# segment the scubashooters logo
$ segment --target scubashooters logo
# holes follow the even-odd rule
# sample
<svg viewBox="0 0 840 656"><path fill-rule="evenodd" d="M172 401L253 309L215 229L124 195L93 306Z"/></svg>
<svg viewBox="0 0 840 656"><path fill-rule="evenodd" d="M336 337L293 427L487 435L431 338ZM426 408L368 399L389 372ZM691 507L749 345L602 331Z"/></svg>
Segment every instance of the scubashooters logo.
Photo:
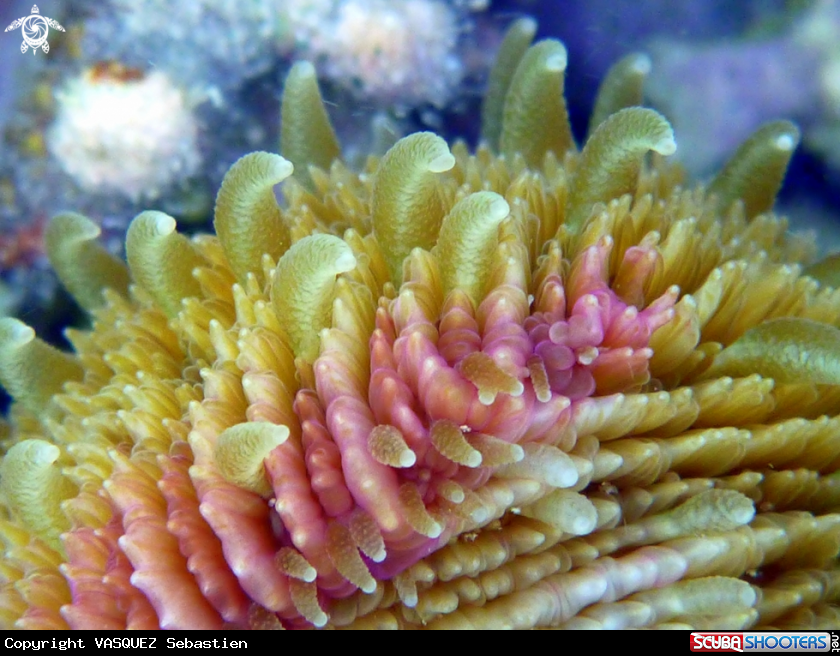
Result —
<svg viewBox="0 0 840 656"><path fill-rule="evenodd" d="M828 632L794 632L692 632L690 636L690 651L695 652L829 652L832 647L832 635Z"/></svg>
<svg viewBox="0 0 840 656"><path fill-rule="evenodd" d="M15 20L4 30L7 32L20 28L22 33L23 39L21 46L21 52L25 54L30 47L34 55L39 47L45 52L43 53L48 53L50 48L47 39L50 27L57 30L64 32L64 28L56 21L50 18L40 15L39 9L37 5L33 5L30 15Z"/></svg>

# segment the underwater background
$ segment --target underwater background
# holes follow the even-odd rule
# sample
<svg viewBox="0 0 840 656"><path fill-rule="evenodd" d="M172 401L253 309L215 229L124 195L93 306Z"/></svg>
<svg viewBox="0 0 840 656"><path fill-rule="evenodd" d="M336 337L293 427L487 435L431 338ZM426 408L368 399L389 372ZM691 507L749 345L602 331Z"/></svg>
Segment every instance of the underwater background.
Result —
<svg viewBox="0 0 840 656"><path fill-rule="evenodd" d="M770 628L837 627L840 615L840 262L837 224L840 169L840 0L664 2L481 0L97 0L57 0L40 5L7 1L0 8L0 382L15 400L0 422L0 626L23 628L483 628Z"/></svg>

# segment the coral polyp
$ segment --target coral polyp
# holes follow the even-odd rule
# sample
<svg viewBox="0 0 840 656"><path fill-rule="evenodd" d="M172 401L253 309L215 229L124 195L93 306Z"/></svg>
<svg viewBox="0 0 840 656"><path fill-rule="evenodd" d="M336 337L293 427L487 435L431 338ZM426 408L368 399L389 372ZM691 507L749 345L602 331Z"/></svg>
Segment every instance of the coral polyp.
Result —
<svg viewBox="0 0 840 656"><path fill-rule="evenodd" d="M684 189L680 169L666 161L677 145L667 119L650 109L624 106L638 95L639 68L624 62L609 76L590 135L579 152L571 135L561 94L567 53L556 40L530 45L534 24L514 23L493 73L484 118L486 144L474 151L426 132L407 136L358 173L344 164L309 64L297 64L289 75L283 105L283 154L251 153L232 166L217 197L214 235L180 236L171 217L153 210L138 215L127 232L127 268L96 243L97 228L78 215L59 216L48 228L49 253L60 278L94 318L91 330L68 330L74 353L58 352L16 319L0 319L0 380L14 397L1 473L3 559L0 621L23 628L290 628L775 627L837 626L840 540L839 293L801 272L814 244L786 233L786 223L769 212L799 133L790 123L774 123L745 144L710 188Z"/></svg>

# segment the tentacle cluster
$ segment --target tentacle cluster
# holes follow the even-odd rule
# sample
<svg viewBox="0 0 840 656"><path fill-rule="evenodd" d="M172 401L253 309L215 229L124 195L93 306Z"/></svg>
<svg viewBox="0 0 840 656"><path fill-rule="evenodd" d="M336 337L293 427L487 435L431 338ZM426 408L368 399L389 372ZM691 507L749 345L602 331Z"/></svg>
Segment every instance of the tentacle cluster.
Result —
<svg viewBox="0 0 840 656"><path fill-rule="evenodd" d="M95 226L72 214L55 219L49 249L59 275L95 318L91 331L69 331L75 354L60 353L15 319L0 320L0 381L15 396L0 474L2 561L0 622L21 627L178 628L345 626L514 627L745 626L837 623L840 538L840 394L837 375L840 295L799 270L810 245L785 234L785 222L763 212L771 206L796 135L788 124L773 124L745 146L710 193L680 189L679 172L661 160L676 148L668 121L654 111L633 106L649 62L638 55L621 62L607 79L592 133L579 154L571 136L561 96L566 50L554 40L529 47L535 26L526 20L513 25L493 75L484 118L487 142L474 155L429 133L411 134L359 174L345 167L309 64L292 68L283 104L283 147L288 157L256 152L232 166L216 203L216 236L181 237L170 216L143 212L128 230L128 270L94 244ZM272 191L283 182L283 206Z"/></svg>

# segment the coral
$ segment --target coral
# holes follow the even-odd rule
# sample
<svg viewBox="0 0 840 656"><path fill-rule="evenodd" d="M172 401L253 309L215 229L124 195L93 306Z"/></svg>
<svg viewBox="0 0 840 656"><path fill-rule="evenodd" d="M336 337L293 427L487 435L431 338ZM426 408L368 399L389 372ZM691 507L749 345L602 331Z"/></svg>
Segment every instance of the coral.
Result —
<svg viewBox="0 0 840 656"><path fill-rule="evenodd" d="M534 24L517 22L508 38L485 110L486 141L474 154L431 133L410 134L359 173L329 155L337 145L308 64L291 72L283 114L313 118L304 143L289 137L294 164L272 152L248 154L229 171L216 201L216 236L184 237L163 212L143 212L126 235L130 287L110 288L119 265L95 240L96 228L78 215L64 215L48 230L49 255L72 294L81 289L94 326L67 334L75 353L58 352L13 318L0 320L0 380L15 398L0 472L2 561L0 622L24 628L419 627L436 628L837 626L840 540L839 293L800 271L814 245L787 234L785 222L768 212L799 134L791 124L775 123L748 140L708 191L682 188L680 170L663 160L677 148L669 123L654 110L626 106L640 70L624 61L610 76L591 135L579 152L567 126L560 90L567 56L560 42L530 43ZM830 261L813 269L828 277L837 266ZM562 131L546 136L540 116ZM282 205L271 191L282 180Z"/></svg>
<svg viewBox="0 0 840 656"><path fill-rule="evenodd" d="M244 3L233 0L202 0L179 5L159 0L111 0L91 4L91 17L85 21L83 52L96 60L117 60L133 66L147 66L151 61L156 69L164 71L181 85L213 85L222 89L237 88L245 78L263 73L272 66L274 53L273 43L280 27L278 16L280 6L287 4L260 0Z"/></svg>
<svg viewBox="0 0 840 656"><path fill-rule="evenodd" d="M389 0L346 0L337 4L330 19L321 22L308 40L304 52L324 62L323 73L326 78L347 87L359 97L385 105L396 104L405 109L424 103L430 103L440 108L446 105L464 74L464 67L457 54L459 32L458 15L453 8L437 0L404 0L400 2Z"/></svg>
<svg viewBox="0 0 840 656"><path fill-rule="evenodd" d="M69 81L57 94L57 116L47 136L48 148L66 172L84 189L92 192L121 194L133 200L158 197L164 189L194 175L202 162L197 143L198 123L183 91L173 84L163 72L155 71L147 74L112 62L104 62L90 68L79 77Z"/></svg>
<svg viewBox="0 0 840 656"><path fill-rule="evenodd" d="M840 136L840 49L837 44L840 27L840 2L836 0L816 0L808 3L788 3L788 10L774 20L764 20L776 29L760 28L762 22L739 37L689 42L667 36L667 31L649 47L655 65L646 89L651 102L671 118L691 156L684 164L695 174L707 175L722 162L731 148L744 139L761 124L778 116L785 116L796 120L802 128L804 146L816 154L832 168L840 169L840 159L837 155ZM760 7L771 17L774 13L768 3L758 4L753 9ZM716 134L716 139L708 139L707 134Z"/></svg>
<svg viewBox="0 0 840 656"><path fill-rule="evenodd" d="M425 103L443 107L451 99L467 69L459 54L461 32L470 28L469 12L485 10L486 3L467 3L438 0L289 0L283 2L256 0L243 4L234 0L201 0L181 7L157 0L112 0L97 5L92 18L86 22L85 52L98 59L116 59L138 67L151 61L183 85L211 86L223 93L271 70L279 56L308 57L318 62L321 75L366 101L388 107L395 105L406 110Z"/></svg>
<svg viewBox="0 0 840 656"><path fill-rule="evenodd" d="M696 153L690 159L686 156L684 165L695 175L709 176L725 159L728 153L760 125L779 116L793 117L807 128L813 123L813 116L819 111L818 86L812 72L819 60L813 51L793 47L787 39L757 42L728 40L721 44L706 44L694 45L664 41L650 45L654 66L645 91L655 106L672 118L687 152ZM701 108L707 101L710 109L705 111ZM715 139L707 139L709 134L717 135Z"/></svg>

